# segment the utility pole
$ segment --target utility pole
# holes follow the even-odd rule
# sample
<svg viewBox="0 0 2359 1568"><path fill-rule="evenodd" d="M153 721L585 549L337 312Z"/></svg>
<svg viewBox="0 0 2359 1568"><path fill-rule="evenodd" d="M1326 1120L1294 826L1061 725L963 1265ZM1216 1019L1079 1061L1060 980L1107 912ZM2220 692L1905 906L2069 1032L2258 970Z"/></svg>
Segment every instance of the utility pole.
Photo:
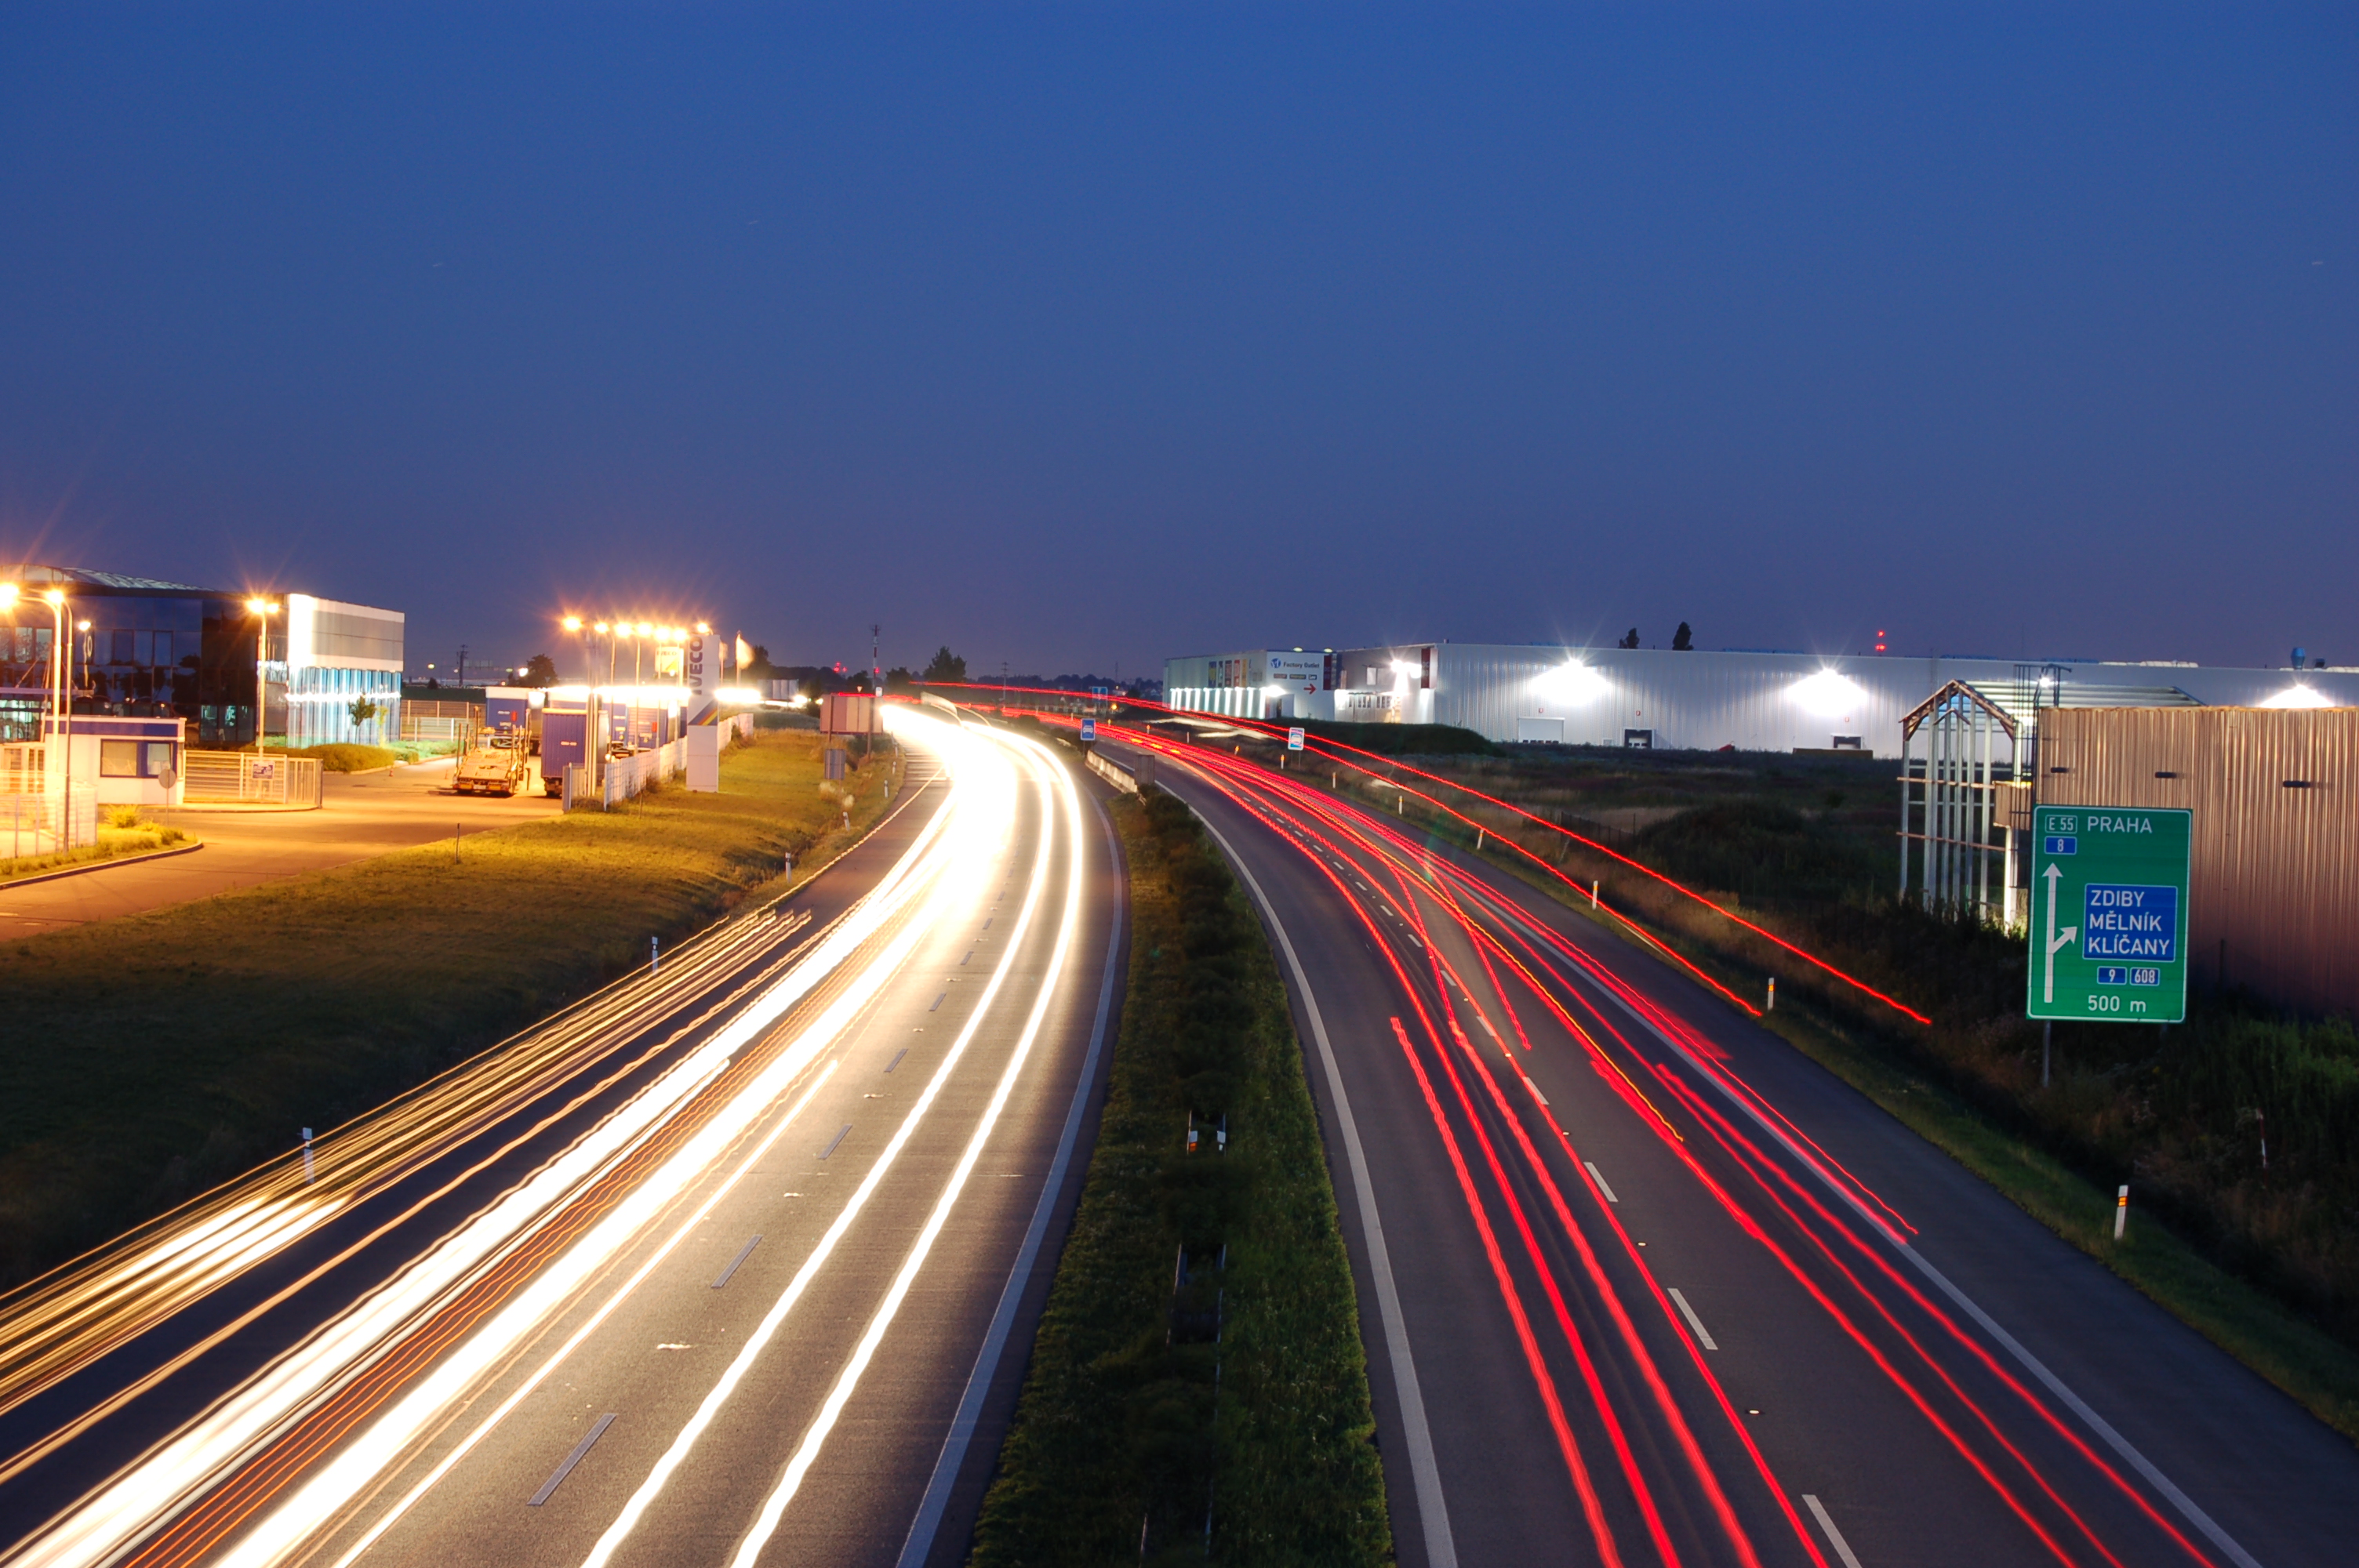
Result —
<svg viewBox="0 0 2359 1568"><path fill-rule="evenodd" d="M464 679L468 645L461 644L458 654L456 684L462 687L466 684Z"/></svg>
<svg viewBox="0 0 2359 1568"><path fill-rule="evenodd" d="M881 676L881 660L879 654L881 629L877 623L872 623L872 681L871 691L872 697L882 697Z"/></svg>

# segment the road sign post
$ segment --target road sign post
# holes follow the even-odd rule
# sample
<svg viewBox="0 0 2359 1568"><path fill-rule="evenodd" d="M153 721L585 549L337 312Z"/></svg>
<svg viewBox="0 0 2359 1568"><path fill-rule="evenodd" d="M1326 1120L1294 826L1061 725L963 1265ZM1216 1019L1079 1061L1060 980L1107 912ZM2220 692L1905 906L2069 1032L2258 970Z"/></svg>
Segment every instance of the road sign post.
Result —
<svg viewBox="0 0 2359 1568"><path fill-rule="evenodd" d="M2183 1021L2187 986L2190 814L2188 810L2043 806L2035 809L2027 1015L2032 1018L2168 1023Z"/></svg>
<svg viewBox="0 0 2359 1568"><path fill-rule="evenodd" d="M1085 742L1094 741L1097 738L1096 731L1097 720L1093 718L1082 718L1080 727L1080 740Z"/></svg>
<svg viewBox="0 0 2359 1568"><path fill-rule="evenodd" d="M1305 745L1305 730L1301 725L1288 728L1287 742L1287 750L1295 752L1302 752Z"/></svg>

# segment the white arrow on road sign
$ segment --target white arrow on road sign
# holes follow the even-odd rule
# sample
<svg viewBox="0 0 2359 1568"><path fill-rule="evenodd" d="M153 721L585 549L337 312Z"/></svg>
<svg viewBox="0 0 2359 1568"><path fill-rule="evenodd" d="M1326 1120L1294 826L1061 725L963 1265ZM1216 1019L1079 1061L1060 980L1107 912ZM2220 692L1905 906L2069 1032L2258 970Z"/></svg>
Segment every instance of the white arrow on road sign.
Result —
<svg viewBox="0 0 2359 1568"><path fill-rule="evenodd" d="M2043 1002L2052 1003L2054 988L2054 956L2070 943L2078 935L2078 925L2066 927L2060 934L2055 927L2057 890L2062 872L2052 863L2048 866L2044 874L2049 883L2045 969L2043 987Z"/></svg>

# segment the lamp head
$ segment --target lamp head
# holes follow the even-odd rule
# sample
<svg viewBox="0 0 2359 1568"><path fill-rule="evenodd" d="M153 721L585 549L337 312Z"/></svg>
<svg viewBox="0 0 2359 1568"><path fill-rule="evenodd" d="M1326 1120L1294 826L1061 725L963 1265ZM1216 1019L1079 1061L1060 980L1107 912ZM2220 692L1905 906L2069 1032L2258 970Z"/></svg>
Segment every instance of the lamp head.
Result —
<svg viewBox="0 0 2359 1568"><path fill-rule="evenodd" d="M45 591L42 596L44 600L52 605L61 605L65 600L65 595L60 589L51 589Z"/></svg>
<svg viewBox="0 0 2359 1568"><path fill-rule="evenodd" d="M0 606L13 606L19 598L21 591L20 586L13 582L0 583Z"/></svg>
<svg viewBox="0 0 2359 1568"><path fill-rule="evenodd" d="M579 616L568 615L562 619L563 629L570 633L577 633L582 630L582 622Z"/></svg>

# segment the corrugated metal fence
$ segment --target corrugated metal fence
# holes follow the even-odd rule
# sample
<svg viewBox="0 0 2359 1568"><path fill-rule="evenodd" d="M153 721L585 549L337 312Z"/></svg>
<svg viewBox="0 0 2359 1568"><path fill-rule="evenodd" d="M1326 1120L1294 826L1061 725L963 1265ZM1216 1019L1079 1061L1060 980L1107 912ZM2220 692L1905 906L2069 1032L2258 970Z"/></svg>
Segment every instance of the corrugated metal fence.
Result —
<svg viewBox="0 0 2359 1568"><path fill-rule="evenodd" d="M2038 785L2039 804L2189 808L2193 834L2190 918L2191 971L2199 983L2243 985L2299 1011L2359 1016L2359 709L2289 710L2209 708L2172 709L2059 709L2043 712Z"/></svg>

